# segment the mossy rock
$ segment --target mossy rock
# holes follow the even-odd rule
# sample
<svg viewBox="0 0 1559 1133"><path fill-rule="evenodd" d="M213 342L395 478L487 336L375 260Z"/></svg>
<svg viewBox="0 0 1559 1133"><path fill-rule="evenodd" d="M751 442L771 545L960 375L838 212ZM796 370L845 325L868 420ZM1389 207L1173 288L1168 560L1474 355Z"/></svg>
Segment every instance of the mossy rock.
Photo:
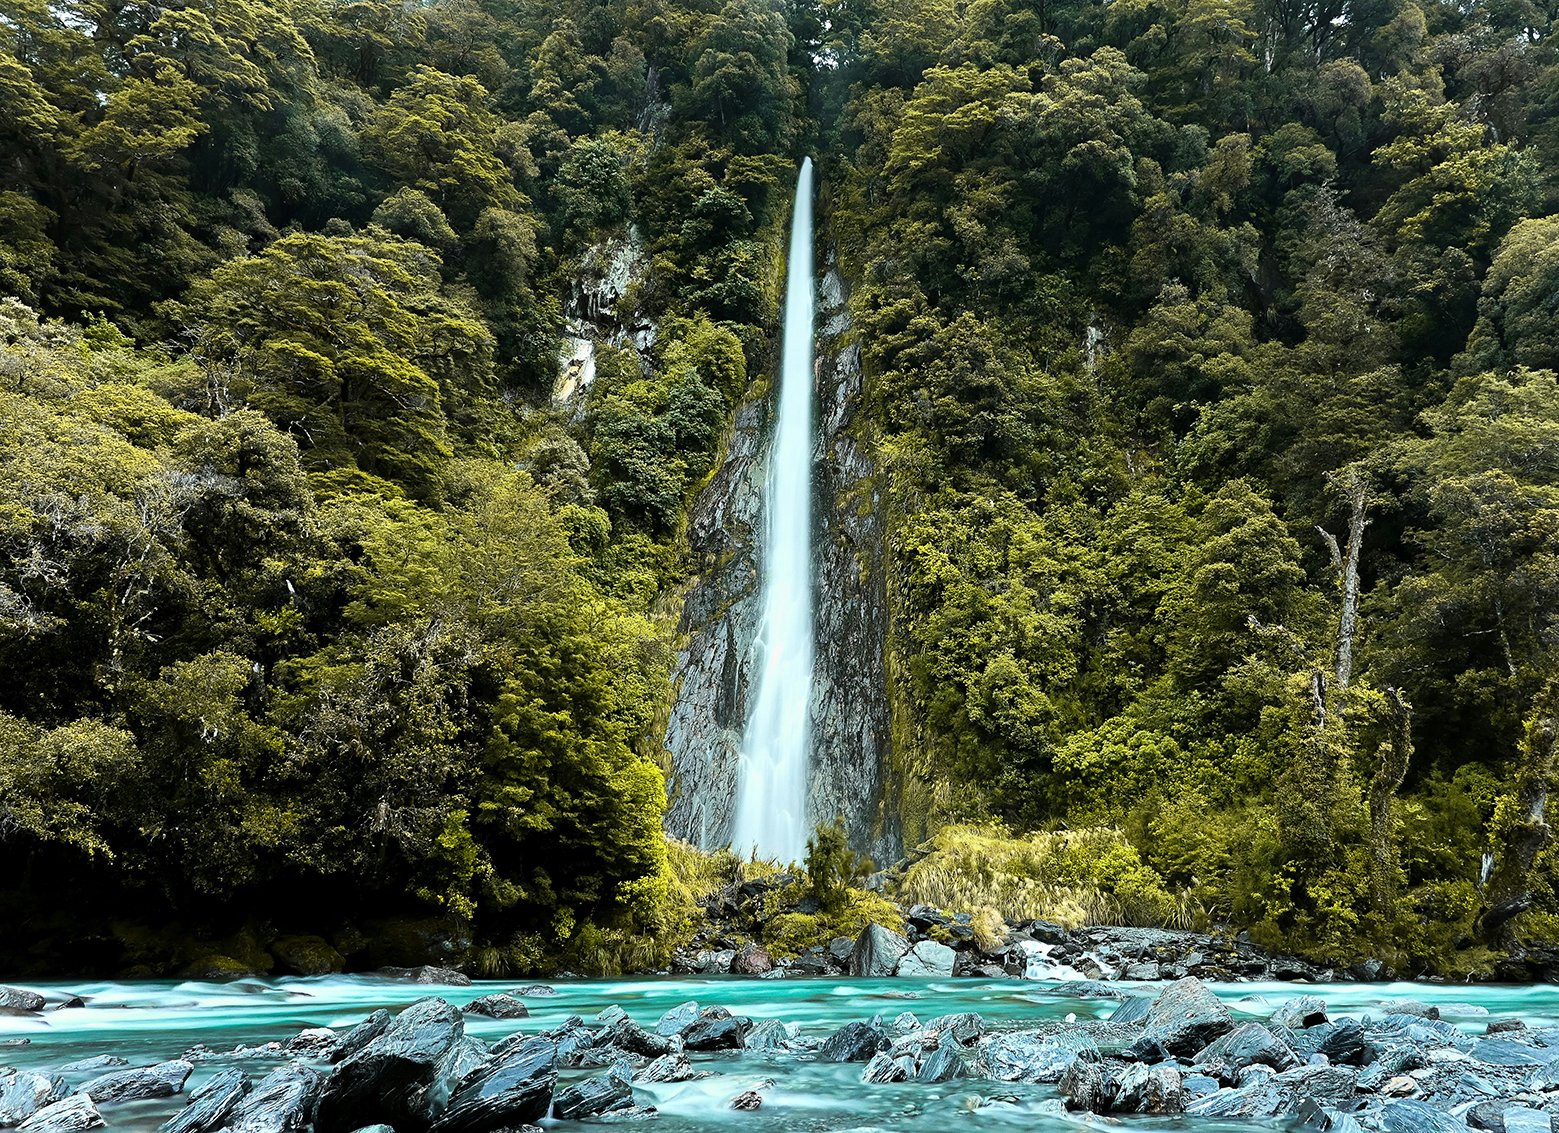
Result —
<svg viewBox="0 0 1559 1133"><path fill-rule="evenodd" d="M321 937L309 935L293 935L280 938L271 943L270 950L281 972L301 976L318 976L344 970L345 960L339 952Z"/></svg>
<svg viewBox="0 0 1559 1133"><path fill-rule="evenodd" d="M198 958L184 967L179 973L182 978L201 980L221 980L253 977L262 974L253 967L235 958L217 953L209 953Z"/></svg>
<svg viewBox="0 0 1559 1133"><path fill-rule="evenodd" d="M422 918L386 918L369 923L364 927L368 938L367 959L370 968L430 965L460 969L468 962L473 944L470 923L459 917L443 916Z"/></svg>

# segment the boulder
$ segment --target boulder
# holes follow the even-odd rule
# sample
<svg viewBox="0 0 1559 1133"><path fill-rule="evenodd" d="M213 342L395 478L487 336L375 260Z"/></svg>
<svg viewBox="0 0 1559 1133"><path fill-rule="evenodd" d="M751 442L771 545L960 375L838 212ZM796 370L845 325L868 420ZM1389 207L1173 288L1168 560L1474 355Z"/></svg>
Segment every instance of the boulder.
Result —
<svg viewBox="0 0 1559 1133"><path fill-rule="evenodd" d="M1054 1083L1060 1081L1076 1060L1099 1062L1101 1058L1099 1048L1088 1034L1078 1029L1046 1036L1031 1032L1018 1032L998 1034L986 1042L980 1050L980 1060L984 1076L999 1081L1037 1083Z"/></svg>
<svg viewBox="0 0 1559 1133"><path fill-rule="evenodd" d="M706 1051L728 1049L740 1049L744 1046L746 1033L751 1029L752 1021L744 1017L702 1017L689 1026L683 1033L683 1039L686 1049L696 1051Z"/></svg>
<svg viewBox="0 0 1559 1133"><path fill-rule="evenodd" d="M315 1124L317 1133L349 1133L368 1123L390 1124L400 1133L423 1133L436 1118L454 1083L448 1080L456 1064L464 1060L462 1015L445 1000L430 997L417 1001L401 1011L381 1034L335 1067L321 1092Z"/></svg>
<svg viewBox="0 0 1559 1133"><path fill-rule="evenodd" d="M1106 1103L1104 1071L1097 1061L1074 1059L1061 1076L1058 1090L1067 1109L1085 1112L1100 1112Z"/></svg>
<svg viewBox="0 0 1559 1133"><path fill-rule="evenodd" d="M665 1055L652 1061L637 1074L637 1080L650 1083L674 1083L690 1080L703 1075L696 1071L685 1054L678 1052Z"/></svg>
<svg viewBox="0 0 1559 1133"><path fill-rule="evenodd" d="M26 1071L6 1070L0 1072L0 1128L18 1125L65 1095L64 1080Z"/></svg>
<svg viewBox="0 0 1559 1133"><path fill-rule="evenodd" d="M1504 1109L1502 1114L1504 1133L1551 1133L1551 1119L1547 1112L1518 1105L1512 1105Z"/></svg>
<svg viewBox="0 0 1559 1133"><path fill-rule="evenodd" d="M926 939L916 944L901 956L895 972L898 977L951 977L956 959L956 953L951 947Z"/></svg>
<svg viewBox="0 0 1559 1133"><path fill-rule="evenodd" d="M220 1070L190 1094L188 1104L176 1115L161 1126L160 1133L208 1133L223 1126L245 1096L250 1092L251 1082L247 1073L235 1068Z"/></svg>
<svg viewBox="0 0 1559 1133"><path fill-rule="evenodd" d="M113 1071L90 1080L74 1092L88 1097L97 1104L143 1099L169 1097L181 1091L185 1082L194 1068L191 1062L179 1059L147 1067Z"/></svg>
<svg viewBox="0 0 1559 1133"><path fill-rule="evenodd" d="M984 1019L978 1014L971 1011L937 1017L927 1022L923 1028L928 1032L934 1032L962 1046L968 1046L977 1042L984 1032Z"/></svg>
<svg viewBox="0 0 1559 1133"><path fill-rule="evenodd" d="M625 1015L601 1032L599 1040L600 1045L609 1045L630 1053L652 1058L660 1057L671 1052L673 1048L673 1042L671 1038L647 1031Z"/></svg>
<svg viewBox="0 0 1559 1133"><path fill-rule="evenodd" d="M491 994L474 999L463 1008L464 1012L502 1020L526 1018L530 1013L525 1004L512 996L505 994Z"/></svg>
<svg viewBox="0 0 1559 1133"><path fill-rule="evenodd" d="M1106 1089L1112 1095L1109 1105L1110 1112L1123 1114L1172 1115L1183 1113L1185 1106L1185 1093L1179 1068L1167 1065L1154 1067L1139 1062L1130 1064L1112 1079L1113 1090Z"/></svg>
<svg viewBox="0 0 1559 1133"><path fill-rule="evenodd" d="M1299 995L1285 1002L1273 1014L1271 1020L1273 1024L1296 1029L1302 1029L1328 1022L1328 1014L1325 1002L1315 995Z"/></svg>
<svg viewBox="0 0 1559 1133"><path fill-rule="evenodd" d="M1143 1033L1130 1049L1129 1056L1135 1059L1160 1056L1162 1052L1177 1055L1190 1055L1233 1029L1233 1020L1227 1008L1196 977L1186 977L1170 985L1155 998L1147 1014Z"/></svg>
<svg viewBox="0 0 1559 1133"><path fill-rule="evenodd" d="M887 1050L891 1044L887 1035L880 1029L866 1022L854 1021L842 1026L825 1040L818 1054L818 1061L834 1063L863 1062L869 1061L877 1052Z"/></svg>
<svg viewBox="0 0 1559 1133"><path fill-rule="evenodd" d="M1216 1078L1225 1085L1233 1084L1241 1070L1255 1064L1266 1065L1279 1072L1297 1066L1300 1060L1292 1048L1260 1023L1247 1022L1212 1042L1193 1057L1193 1065L1202 1072Z"/></svg>
<svg viewBox="0 0 1559 1133"><path fill-rule="evenodd" d="M1358 1074L1357 1085L1360 1090L1371 1092L1381 1089L1385 1083L1395 1077L1427 1065L1423 1051L1414 1044L1399 1044L1388 1048Z"/></svg>
<svg viewBox="0 0 1559 1133"><path fill-rule="evenodd" d="M757 1090L748 1090L733 1098L731 1104L732 1109L743 1111L754 1111L760 1109L763 1103L762 1095Z"/></svg>
<svg viewBox="0 0 1559 1133"><path fill-rule="evenodd" d="M1152 1006L1152 999L1141 996L1131 996L1122 1000L1108 1017L1108 1022L1128 1024L1144 1023Z"/></svg>
<svg viewBox="0 0 1559 1133"><path fill-rule="evenodd" d="M768 951L756 943L748 943L734 954L729 968L730 974L743 975L762 975L774 971L774 962Z"/></svg>
<svg viewBox="0 0 1559 1133"><path fill-rule="evenodd" d="M42 995L34 991L6 986L0 986L0 1008L7 1008L23 1012L38 1012L43 1010L46 1002Z"/></svg>
<svg viewBox="0 0 1559 1133"><path fill-rule="evenodd" d="M326 1060L338 1044L339 1038L333 1030L327 1027L304 1029L287 1041L282 1048L287 1052Z"/></svg>
<svg viewBox="0 0 1559 1133"><path fill-rule="evenodd" d="M665 1036L679 1035L700 1018L700 1005L695 1001L688 1001L665 1012L657 1022L656 1033Z"/></svg>
<svg viewBox="0 0 1559 1133"><path fill-rule="evenodd" d="M881 925L873 923L867 926L859 935L851 952L849 963L849 973L852 977L865 978L886 978L894 975L902 958L910 949L909 941L901 935Z"/></svg>
<svg viewBox="0 0 1559 1133"><path fill-rule="evenodd" d="M329 1053L328 1061L339 1062L361 1050L386 1031L395 1017L387 1010L380 1008L376 1010L342 1036L337 1044Z"/></svg>
<svg viewBox="0 0 1559 1133"><path fill-rule="evenodd" d="M1330 1027L1314 1052L1326 1056L1329 1061L1338 1064L1358 1064L1363 1060L1365 1049L1365 1038L1362 1026L1355 1020L1343 1020Z"/></svg>
<svg viewBox="0 0 1559 1133"><path fill-rule="evenodd" d="M956 1046L951 1043L944 1043L933 1050L925 1054L914 1074L914 1080L924 1083L942 1083L964 1076L966 1072L964 1061L957 1052Z"/></svg>
<svg viewBox="0 0 1559 1133"><path fill-rule="evenodd" d="M279 938L270 945L269 950L281 972L302 976L316 976L343 971L345 967L345 960L337 950L321 937L309 935L294 935Z"/></svg>
<svg viewBox="0 0 1559 1133"><path fill-rule="evenodd" d="M72 1062L59 1068L59 1073L66 1074L88 1072L97 1072L129 1065L128 1060L122 1057L104 1054L90 1057Z"/></svg>
<svg viewBox="0 0 1559 1133"><path fill-rule="evenodd" d="M382 967L372 974L385 978L410 983L452 986L469 986L473 983L469 977L456 970L428 965L422 965L413 967Z"/></svg>
<svg viewBox="0 0 1559 1133"><path fill-rule="evenodd" d="M906 1081L917 1069L914 1059L906 1056L895 1057L886 1052L878 1052L871 1057L862 1073L862 1082L881 1084Z"/></svg>
<svg viewBox="0 0 1559 1133"><path fill-rule="evenodd" d="M21 1124L18 1128L19 1133L83 1133L83 1131L102 1127L105 1122L89 1097L81 1094L75 1094L44 1107Z"/></svg>
<svg viewBox="0 0 1559 1133"><path fill-rule="evenodd" d="M746 1050L757 1052L782 1052L788 1050L792 1035L789 1028L782 1021L771 1019L757 1024L746 1037L745 1042Z"/></svg>
<svg viewBox="0 0 1559 1133"><path fill-rule="evenodd" d="M1465 1133L1466 1127L1464 1122L1448 1113L1424 1102L1415 1100L1400 1100L1386 1103L1380 1114L1380 1128L1387 1133Z"/></svg>
<svg viewBox="0 0 1559 1133"><path fill-rule="evenodd" d="M528 985L513 989L508 993L511 995L521 997L557 997L560 993L554 988L547 985L536 984Z"/></svg>
<svg viewBox="0 0 1559 1133"><path fill-rule="evenodd" d="M557 1094L553 1106L553 1116L562 1120L576 1120L628 1109L633 1106L632 1075L631 1069L624 1061L615 1064L604 1074L589 1078L570 1086Z"/></svg>
<svg viewBox="0 0 1559 1133"><path fill-rule="evenodd" d="M318 1072L300 1062L294 1062L277 1068L260 1081L238 1102L225 1129L225 1133L298 1133L309 1125L322 1080ZM352 1128L359 1128L363 1122L354 1122Z"/></svg>
<svg viewBox="0 0 1559 1133"><path fill-rule="evenodd" d="M546 1115L552 1103L556 1082L556 1044L541 1038L529 1038L509 1050L503 1058L467 1076L450 1097L448 1106L432 1126L432 1133L493 1133L497 1130L535 1123Z"/></svg>

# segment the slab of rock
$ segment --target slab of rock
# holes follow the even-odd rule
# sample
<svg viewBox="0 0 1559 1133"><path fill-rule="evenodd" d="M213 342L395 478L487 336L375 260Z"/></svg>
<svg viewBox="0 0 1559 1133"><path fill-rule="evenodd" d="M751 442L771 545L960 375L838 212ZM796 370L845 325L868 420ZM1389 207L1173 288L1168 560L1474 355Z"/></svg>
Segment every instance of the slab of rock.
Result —
<svg viewBox="0 0 1559 1133"><path fill-rule="evenodd" d="M695 1001L688 1001L666 1011L660 1018L656 1027L656 1033L665 1036L679 1035L700 1018L701 1012L700 1005Z"/></svg>
<svg viewBox="0 0 1559 1133"><path fill-rule="evenodd" d="M646 1030L625 1015L603 1030L598 1040L599 1044L612 1046L624 1051L650 1058L656 1058L671 1052L673 1045L672 1039Z"/></svg>
<svg viewBox="0 0 1559 1133"><path fill-rule="evenodd" d="M793 1036L787 1026L779 1020L770 1019L757 1024L751 1032L746 1036L745 1045L749 1051L774 1053L788 1050Z"/></svg>
<svg viewBox="0 0 1559 1133"><path fill-rule="evenodd" d="M1300 1060L1293 1049L1264 1026L1253 1021L1243 1024L1212 1042L1193 1057L1193 1065L1201 1072L1216 1078L1225 1085L1233 1084L1242 1069L1259 1063L1278 1071L1287 1070L1299 1064Z"/></svg>
<svg viewBox="0 0 1559 1133"><path fill-rule="evenodd" d="M63 1074L90 1072L95 1072L128 1066L128 1060L118 1056L105 1054L82 1059L65 1065L59 1068L59 1072Z"/></svg>
<svg viewBox="0 0 1559 1133"><path fill-rule="evenodd" d="M851 953L849 963L849 973L852 977L885 978L894 976L900 961L910 949L909 941L901 935L879 924L871 924L866 927L857 938Z"/></svg>
<svg viewBox="0 0 1559 1133"><path fill-rule="evenodd" d="M1502 1114L1504 1133L1551 1133L1551 1119L1547 1112L1517 1105L1505 1108Z"/></svg>
<svg viewBox="0 0 1559 1133"><path fill-rule="evenodd" d="M483 996L471 1001L462 1009L467 1013L503 1020L526 1018L530 1013L526 1005L512 996L500 993Z"/></svg>
<svg viewBox="0 0 1559 1133"><path fill-rule="evenodd" d="M511 990L509 994L522 997L555 997L560 994L556 989L547 985L536 984L519 987Z"/></svg>
<svg viewBox="0 0 1559 1133"><path fill-rule="evenodd" d="M633 1106L632 1076L630 1067L620 1061L604 1074L589 1078L568 1087L557 1094L553 1106L553 1116L561 1120L576 1120L628 1109Z"/></svg>
<svg viewBox="0 0 1559 1133"><path fill-rule="evenodd" d="M43 1010L46 1002L42 995L33 991L6 986L0 986L0 1008L7 1008L23 1012L39 1012Z"/></svg>
<svg viewBox="0 0 1559 1133"><path fill-rule="evenodd" d="M900 959L894 974L901 977L919 977L934 978L951 976L957 956L953 949L936 941L926 940L913 945Z"/></svg>
<svg viewBox="0 0 1559 1133"><path fill-rule="evenodd" d="M160 1133L208 1133L223 1126L245 1096L250 1092L251 1082L247 1073L235 1068L220 1070L190 1094L188 1104L177 1114L162 1125Z"/></svg>
<svg viewBox="0 0 1559 1133"><path fill-rule="evenodd" d="M1424 1102L1415 1100L1390 1101L1383 1107L1380 1117L1380 1127L1388 1133L1465 1133L1466 1127L1464 1122L1448 1113Z"/></svg>
<svg viewBox="0 0 1559 1133"><path fill-rule="evenodd" d="M412 967L382 967L373 974L389 979L412 983L454 986L470 986L473 982L468 976L456 970L427 965Z"/></svg>
<svg viewBox="0 0 1559 1133"><path fill-rule="evenodd" d="M181 1091L185 1082L194 1068L191 1062L180 1059L146 1067L113 1071L93 1079L78 1088L75 1093L85 1095L98 1105L109 1103L143 1099L169 1097Z"/></svg>
<svg viewBox="0 0 1559 1133"><path fill-rule="evenodd" d="M1077 1060L1097 1062L1101 1059L1099 1048L1092 1038L1079 1029L1046 1036L1031 1032L1001 1033L990 1039L980 1048L980 1060L984 1075L995 1080L1009 1082L1058 1083Z"/></svg>
<svg viewBox="0 0 1559 1133"><path fill-rule="evenodd" d="M309 1125L323 1078L318 1072L300 1062L292 1062L273 1071L258 1083L238 1102L225 1129L225 1133L298 1133ZM356 1122L354 1128L364 1123Z"/></svg>
<svg viewBox="0 0 1559 1133"><path fill-rule="evenodd" d="M903 1056L895 1057L886 1052L880 1052L873 1055L866 1065L862 1073L862 1082L880 1084L906 1081L917 1069L914 1058Z"/></svg>
<svg viewBox="0 0 1559 1133"><path fill-rule="evenodd" d="M916 1081L924 1083L943 1083L966 1075L966 1066L953 1043L945 1043L925 1054L921 1060L913 1076Z"/></svg>
<svg viewBox="0 0 1559 1133"><path fill-rule="evenodd" d="M1158 1056L1163 1052L1176 1055L1190 1055L1231 1030L1234 1025L1228 1009L1196 977L1185 977L1169 986L1155 998L1147 1014L1143 1033L1130 1049L1129 1056L1135 1059Z"/></svg>
<svg viewBox="0 0 1559 1133"><path fill-rule="evenodd" d="M1307 1028L1328 1022L1328 1013L1325 1001L1314 995L1299 995L1285 1002L1273 1013L1271 1021L1277 1025L1297 1029Z"/></svg>
<svg viewBox="0 0 1559 1133"><path fill-rule="evenodd" d="M341 1037L337 1044L328 1054L328 1061L339 1062L361 1050L387 1030L395 1017L386 1009L377 1009Z"/></svg>
<svg viewBox="0 0 1559 1133"><path fill-rule="evenodd" d="M741 1049L744 1045L746 1034L752 1025L751 1020L744 1017L701 1017L683 1032L683 1041L687 1050L706 1051L728 1049Z"/></svg>
<svg viewBox="0 0 1559 1133"><path fill-rule="evenodd" d="M424 998L402 1010L382 1033L336 1066L321 1091L315 1124L318 1133L350 1133L368 1123L390 1124L400 1133L423 1133L435 1119L456 1082L450 1080L455 1065L466 1058L462 1015L454 1006L439 998Z"/></svg>
<svg viewBox="0 0 1559 1133"><path fill-rule="evenodd" d="M63 1078L52 1078L26 1071L7 1070L0 1072L0 1128L18 1125L65 1095Z"/></svg>
<svg viewBox="0 0 1559 1133"><path fill-rule="evenodd" d="M1141 996L1131 996L1122 1000L1107 1018L1110 1023L1136 1024L1145 1022L1152 1007L1152 999Z"/></svg>
<svg viewBox="0 0 1559 1133"><path fill-rule="evenodd" d="M530 1038L510 1049L502 1059L467 1076L450 1098L448 1106L432 1127L432 1133L487 1133L534 1123L545 1117L552 1103L556 1082L556 1044L543 1038Z"/></svg>
<svg viewBox="0 0 1559 1133"><path fill-rule="evenodd" d="M977 1042L984 1032L984 1019L978 1014L970 1011L937 1017L924 1024L924 1030L937 1033L962 1046L968 1046Z"/></svg>
<svg viewBox="0 0 1559 1133"><path fill-rule="evenodd" d="M19 1133L79 1133L104 1126L105 1122L90 1098L82 1094L75 1094L44 1107L25 1121L18 1127Z"/></svg>
<svg viewBox="0 0 1559 1133"><path fill-rule="evenodd" d="M754 1111L760 1109L763 1103L762 1095L757 1090L750 1090L737 1095L731 1102L731 1109L743 1111Z"/></svg>
<svg viewBox="0 0 1559 1133"><path fill-rule="evenodd" d="M871 1024L859 1021L853 1021L843 1025L825 1040L818 1054L818 1061L834 1063L867 1062L880 1051L886 1051L892 1043L889 1037L880 1029Z"/></svg>

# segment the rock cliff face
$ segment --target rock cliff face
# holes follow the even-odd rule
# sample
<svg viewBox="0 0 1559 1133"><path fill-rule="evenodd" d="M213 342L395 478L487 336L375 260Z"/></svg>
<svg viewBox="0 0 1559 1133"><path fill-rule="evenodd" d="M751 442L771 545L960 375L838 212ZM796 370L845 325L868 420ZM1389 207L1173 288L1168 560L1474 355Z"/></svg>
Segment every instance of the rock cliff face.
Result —
<svg viewBox="0 0 1559 1133"><path fill-rule="evenodd" d="M831 268L819 285L814 516L816 640L809 805L813 821L844 817L854 845L882 862L899 856L897 825L882 810L882 771L889 737L884 675L885 612L882 531L874 462L855 431L862 386L858 348L852 343L842 281ZM664 740L672 762L667 828L672 834L710 848L730 839L742 731L752 670L751 645L760 611L764 465L770 422L769 388L740 406L724 461L693 507L688 534L696 572L683 607L679 630L683 644L673 667L676 696Z"/></svg>

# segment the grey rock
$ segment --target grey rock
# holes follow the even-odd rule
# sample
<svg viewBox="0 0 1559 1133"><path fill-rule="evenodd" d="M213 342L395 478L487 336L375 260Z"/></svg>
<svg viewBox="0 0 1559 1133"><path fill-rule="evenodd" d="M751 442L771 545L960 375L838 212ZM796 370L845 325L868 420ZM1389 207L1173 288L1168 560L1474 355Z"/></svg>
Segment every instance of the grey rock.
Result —
<svg viewBox="0 0 1559 1133"><path fill-rule="evenodd" d="M864 929L857 939L850 958L850 975L859 978L886 978L895 974L901 960L910 949L910 944L905 937L879 924L871 924Z"/></svg>
<svg viewBox="0 0 1559 1133"><path fill-rule="evenodd" d="M616 1063L604 1074L595 1076L574 1084L557 1093L553 1105L553 1116L562 1120L577 1120L626 1109L634 1105L631 1069L624 1063Z"/></svg>
<svg viewBox="0 0 1559 1133"><path fill-rule="evenodd" d="M75 1094L53 1103L35 1113L18 1127L19 1133L78 1133L103 1126L105 1122L93 1103L86 1095Z"/></svg>
<svg viewBox="0 0 1559 1133"><path fill-rule="evenodd" d="M891 1044L889 1038L882 1030L868 1023L855 1021L843 1025L825 1040L818 1054L818 1060L822 1062L840 1063L869 1061L877 1052L887 1050Z"/></svg>
<svg viewBox="0 0 1559 1133"><path fill-rule="evenodd" d="M1106 1103L1105 1078L1101 1065L1094 1060L1074 1059L1059 1079L1058 1090L1068 1110L1088 1112L1099 1112Z"/></svg>
<svg viewBox="0 0 1559 1133"><path fill-rule="evenodd" d="M449 1079L454 1066L466 1059L462 1013L441 998L424 998L403 1009L380 1035L336 1066L321 1091L316 1120L317 1133L349 1133L367 1123L391 1124L399 1133L423 1133L437 1115L453 1084Z"/></svg>
<svg viewBox="0 0 1559 1133"><path fill-rule="evenodd" d="M1380 1127L1388 1133L1465 1133L1467 1126L1463 1121L1425 1102L1410 1099L1387 1102L1383 1108L1380 1117Z"/></svg>
<svg viewBox="0 0 1559 1133"><path fill-rule="evenodd" d="M363 1049L388 1029L394 1017L387 1009L377 1009L346 1033L328 1055L329 1061L339 1062Z"/></svg>
<svg viewBox="0 0 1559 1133"><path fill-rule="evenodd" d="M220 1070L190 1094L188 1104L173 1117L161 1126L161 1133L208 1133L223 1126L251 1088L251 1081L247 1073L235 1068Z"/></svg>
<svg viewBox="0 0 1559 1133"><path fill-rule="evenodd" d="M374 974L386 978L411 983L455 986L469 986L473 983L470 978L459 971L430 965L423 965L414 967L386 967L378 969Z"/></svg>
<svg viewBox="0 0 1559 1133"><path fill-rule="evenodd" d="M1325 1001L1314 995L1300 995L1288 1000L1279 1006L1272 1016L1272 1023L1287 1027L1299 1029L1311 1027L1328 1022L1328 1013Z"/></svg>
<svg viewBox="0 0 1559 1133"><path fill-rule="evenodd" d="M1143 1034L1130 1049L1131 1057L1138 1058L1155 1056L1161 1051L1179 1055L1189 1055L1232 1029L1233 1021L1228 1009L1195 977L1186 977L1169 986L1154 1001L1148 1013Z"/></svg>
<svg viewBox="0 0 1559 1133"><path fill-rule="evenodd" d="M60 1073L67 1074L99 1071L128 1066L128 1060L119 1056L105 1054L82 1059L65 1065L59 1068Z"/></svg>
<svg viewBox="0 0 1559 1133"><path fill-rule="evenodd" d="M1185 1093L1179 1068L1167 1065L1150 1067L1143 1063L1130 1063L1113 1081L1114 1090L1108 1107L1112 1113L1155 1115L1172 1115L1182 1113L1185 1108Z"/></svg>
<svg viewBox="0 0 1559 1133"><path fill-rule="evenodd" d="M704 1017L696 1021L683 1032L684 1045L688 1050L701 1051L740 1049L744 1046L746 1033L751 1029L752 1021L744 1017Z"/></svg>
<svg viewBox="0 0 1559 1133"><path fill-rule="evenodd" d="M75 1093L87 1095L97 1105L108 1103L142 1099L168 1097L179 1093L194 1067L191 1062L180 1059L162 1063L149 1067L113 1071L95 1078L78 1088Z"/></svg>
<svg viewBox="0 0 1559 1133"><path fill-rule="evenodd" d="M650 1058L658 1058L673 1051L673 1041L669 1037L647 1031L625 1015L603 1031L599 1041L603 1045L609 1045L628 1052Z"/></svg>
<svg viewBox="0 0 1559 1133"><path fill-rule="evenodd" d="M1365 1051L1365 1036L1362 1026L1355 1020L1343 1020L1329 1027L1314 1053L1324 1054L1333 1064L1356 1064L1363 1059Z"/></svg>
<svg viewBox="0 0 1559 1133"><path fill-rule="evenodd" d="M322 1081L321 1075L298 1061L276 1069L259 1082L240 1100L226 1127L227 1133L298 1133L309 1125ZM360 1127L360 1122L353 1125L354 1129Z"/></svg>
<svg viewBox="0 0 1559 1133"><path fill-rule="evenodd" d="M653 1083L672 1083L690 1080L703 1075L695 1071L687 1056L679 1052L665 1055L651 1062L636 1076L638 1081Z"/></svg>
<svg viewBox="0 0 1559 1133"><path fill-rule="evenodd" d="M977 1042L984 1032L984 1020L979 1014L972 1012L963 1012L938 1017L927 1022L923 1028L927 1031L934 1031L960 1045L969 1046Z"/></svg>
<svg viewBox="0 0 1559 1133"><path fill-rule="evenodd" d="M1256 1064L1268 1066L1277 1071L1287 1070L1299 1063L1299 1058L1290 1046L1260 1023L1248 1022L1243 1024L1212 1042L1193 1057L1193 1066L1226 1084L1232 1084L1241 1069Z"/></svg>
<svg viewBox="0 0 1559 1133"><path fill-rule="evenodd" d="M760 1109L763 1103L762 1095L757 1090L750 1090L742 1093L733 1098L730 1104L732 1109L743 1111L754 1111Z"/></svg>
<svg viewBox="0 0 1559 1133"><path fill-rule="evenodd" d="M1360 1090L1371 1092L1378 1090L1391 1078L1426 1066L1427 1062L1421 1049L1413 1044L1397 1044L1386 1049L1359 1073L1357 1084Z"/></svg>
<svg viewBox="0 0 1559 1133"><path fill-rule="evenodd" d="M1123 999L1108 1017L1109 1022L1132 1024L1146 1022L1153 1002L1149 997L1131 996Z"/></svg>
<svg viewBox="0 0 1559 1133"><path fill-rule="evenodd" d="M782 1052L789 1049L791 1035L785 1024L778 1020L770 1019L757 1024L746 1037L745 1044L747 1050L755 1052Z"/></svg>
<svg viewBox="0 0 1559 1133"><path fill-rule="evenodd" d="M867 1062L862 1074L862 1081L869 1083L884 1083L901 1082L907 1080L916 1069L914 1060L902 1056L897 1058L886 1052L878 1052Z"/></svg>
<svg viewBox="0 0 1559 1133"><path fill-rule="evenodd" d="M0 1008L7 1008L22 1012L39 1012L44 1009L46 1001L42 995L30 990L0 985Z"/></svg>
<svg viewBox="0 0 1559 1133"><path fill-rule="evenodd" d="M1074 1062L1080 1059L1098 1062L1101 1057L1098 1047L1091 1037L1079 1030L1044 1036L1031 1032L1004 1033L995 1035L982 1045L979 1057L984 1076L1000 1081L1039 1083L1057 1083Z"/></svg>
<svg viewBox="0 0 1559 1133"><path fill-rule="evenodd" d="M491 994L474 999L463 1008L464 1012L504 1020L527 1018L530 1013L528 1008L524 1003L510 995L502 994Z"/></svg>
<svg viewBox="0 0 1559 1133"><path fill-rule="evenodd" d="M929 1052L922 1058L913 1076L916 1081L924 1083L941 1083L965 1076L966 1067L955 1046L951 1044L944 1044Z"/></svg>
<svg viewBox="0 0 1559 1133"><path fill-rule="evenodd" d="M1553 1060L1558 1051L1551 1048L1538 1048L1516 1040L1505 1038L1486 1038L1474 1044L1470 1052L1472 1059L1487 1065L1513 1067L1532 1067L1545 1065Z"/></svg>
<svg viewBox="0 0 1559 1133"><path fill-rule="evenodd" d="M556 1044L543 1038L529 1038L510 1049L502 1059L487 1065L464 1078L451 1096L447 1107L432 1125L431 1133L488 1133L536 1122L545 1117L552 1103L557 1075Z"/></svg>
<svg viewBox="0 0 1559 1133"><path fill-rule="evenodd" d="M743 975L761 975L774 971L774 962L768 951L757 943L748 943L738 950L732 959L729 970L732 974Z"/></svg>
<svg viewBox="0 0 1559 1133"><path fill-rule="evenodd" d="M902 977L951 977L956 956L954 949L934 941L926 940L916 944L899 959L895 974Z"/></svg>
<svg viewBox="0 0 1559 1133"><path fill-rule="evenodd" d="M0 1070L0 1127L8 1127L20 1124L65 1095L64 1080L26 1071Z"/></svg>
<svg viewBox="0 0 1559 1133"><path fill-rule="evenodd" d="M550 998L559 996L559 992L554 988L548 985L534 984L511 989L509 994L517 997L538 998Z"/></svg>
<svg viewBox="0 0 1559 1133"><path fill-rule="evenodd" d="M666 1011L657 1023L656 1032L663 1036L680 1035L700 1017L700 1005L695 1001L689 1001Z"/></svg>
<svg viewBox="0 0 1559 1133"><path fill-rule="evenodd" d="M1504 1133L1551 1133L1551 1118L1547 1112L1522 1106L1509 1106L1502 1113Z"/></svg>

